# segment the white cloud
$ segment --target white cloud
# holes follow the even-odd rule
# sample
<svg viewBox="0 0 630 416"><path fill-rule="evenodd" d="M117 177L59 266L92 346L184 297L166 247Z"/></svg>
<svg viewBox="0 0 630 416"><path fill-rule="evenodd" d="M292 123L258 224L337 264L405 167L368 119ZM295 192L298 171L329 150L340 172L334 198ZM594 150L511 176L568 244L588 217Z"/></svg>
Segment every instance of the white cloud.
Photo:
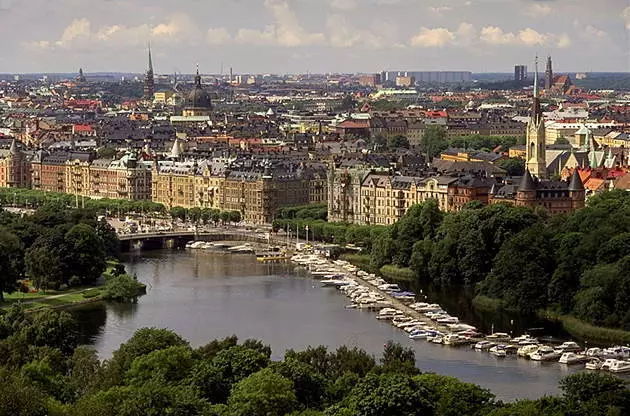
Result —
<svg viewBox="0 0 630 416"><path fill-rule="evenodd" d="M348 10L352 10L356 8L357 6L357 1L355 0L331 0L330 3L330 7L334 9L343 10L347 11Z"/></svg>
<svg viewBox="0 0 630 416"><path fill-rule="evenodd" d="M565 35L564 33L559 36L557 40L556 45L558 48L565 48L570 47L572 43L570 38L566 33Z"/></svg>
<svg viewBox="0 0 630 416"><path fill-rule="evenodd" d="M226 28L220 27L222 28L209 28L207 32L206 37L207 42L213 45L224 45L229 43L232 41L232 37Z"/></svg>
<svg viewBox="0 0 630 416"><path fill-rule="evenodd" d="M540 45L546 45L550 44L554 41L563 47L567 47L570 41L567 35L558 36L550 33L541 33L531 28L524 29L516 33L512 32L505 32L502 28L495 26L487 26L481 29L480 40L484 43L492 45L521 45L530 47Z"/></svg>
<svg viewBox="0 0 630 416"><path fill-rule="evenodd" d="M297 17L286 1L282 0L265 0L264 6L271 11L274 16L274 24L268 25L262 30L243 28L238 30L234 40L238 43L257 45L275 45L287 47L297 47L324 43L326 39L323 33L307 33L299 23Z"/></svg>
<svg viewBox="0 0 630 416"><path fill-rule="evenodd" d="M434 13L438 15L442 15L447 12L451 11L454 9L450 6L432 6L434 7L429 7L429 10Z"/></svg>
<svg viewBox="0 0 630 416"><path fill-rule="evenodd" d="M625 22L625 28L628 30L630 30L630 6L628 6L622 11L621 15L623 19Z"/></svg>
<svg viewBox="0 0 630 416"><path fill-rule="evenodd" d="M587 25L584 29L584 32L589 38L593 38L601 40L607 40L609 37L608 33L595 27L591 25Z"/></svg>
<svg viewBox="0 0 630 416"><path fill-rule="evenodd" d="M411 38L410 42L411 46L430 47L443 47L451 43L455 40L455 34L447 29L445 28L435 28L431 29L423 27L420 32Z"/></svg>
<svg viewBox="0 0 630 416"><path fill-rule="evenodd" d="M369 30L354 28L347 20L344 16L336 14L329 16L327 21L328 35L328 44L335 48L344 48L361 47L373 49L379 49L388 46L399 46L390 42L386 42L384 38L376 34Z"/></svg>
<svg viewBox="0 0 630 416"><path fill-rule="evenodd" d="M533 17L542 17L547 16L553 13L554 9L548 4L534 3L529 6L525 12L526 15Z"/></svg>

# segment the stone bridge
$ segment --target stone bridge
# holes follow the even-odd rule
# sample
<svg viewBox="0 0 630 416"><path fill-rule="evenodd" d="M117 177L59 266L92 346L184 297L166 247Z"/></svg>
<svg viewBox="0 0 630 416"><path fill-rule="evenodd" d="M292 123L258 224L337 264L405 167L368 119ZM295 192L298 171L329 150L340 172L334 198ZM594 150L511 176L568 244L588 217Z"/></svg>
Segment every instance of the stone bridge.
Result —
<svg viewBox="0 0 630 416"><path fill-rule="evenodd" d="M186 243L190 241L241 241L248 242L267 243L269 240L264 236L259 233L241 230L191 231L183 231L172 231L141 233L119 234L121 252L144 249L148 250L152 249L181 248L185 247Z"/></svg>

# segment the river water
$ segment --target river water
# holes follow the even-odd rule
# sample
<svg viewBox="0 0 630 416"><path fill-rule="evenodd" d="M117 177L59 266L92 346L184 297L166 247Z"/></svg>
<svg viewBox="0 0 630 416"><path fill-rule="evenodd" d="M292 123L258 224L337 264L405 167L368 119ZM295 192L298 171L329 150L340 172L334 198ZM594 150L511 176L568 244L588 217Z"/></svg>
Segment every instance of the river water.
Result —
<svg viewBox="0 0 630 416"><path fill-rule="evenodd" d="M376 320L373 312L344 309L349 300L333 288L322 288L318 281L296 274L291 265L269 265L257 263L253 256L194 251L158 251L138 253L126 259L126 270L148 285L147 294L131 305L109 304L88 305L72 311L80 324L83 343L93 345L103 358L107 358L140 327L170 328L190 341L193 346L200 346L214 339L236 334L241 340L249 338L259 339L272 346L274 359L281 359L286 349L303 349L309 346L324 345L334 349L340 345L357 346L379 357L387 340L394 340L415 350L418 367L422 370L455 377L488 388L503 400L539 397L546 394L558 394L558 383L561 378L579 369L554 363L539 363L512 357L500 359L486 353L476 352L468 348L454 348L408 339L405 333L384 322Z"/></svg>

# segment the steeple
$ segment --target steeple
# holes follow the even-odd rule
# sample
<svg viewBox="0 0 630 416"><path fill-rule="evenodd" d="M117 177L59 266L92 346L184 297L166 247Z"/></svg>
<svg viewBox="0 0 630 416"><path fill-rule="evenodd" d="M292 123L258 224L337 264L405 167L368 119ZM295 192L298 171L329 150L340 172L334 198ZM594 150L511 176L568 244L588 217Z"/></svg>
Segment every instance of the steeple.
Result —
<svg viewBox="0 0 630 416"><path fill-rule="evenodd" d="M195 83L195 87L197 88L201 88L201 77L199 71L199 64L197 64L196 67Z"/></svg>
<svg viewBox="0 0 630 416"><path fill-rule="evenodd" d="M546 159L546 143L544 119L541 108L540 101L538 94L538 59L536 56L535 65L533 99L531 113L526 132L526 167L529 172L540 179L546 178L547 174Z"/></svg>
<svg viewBox="0 0 630 416"><path fill-rule="evenodd" d="M144 98L147 100L152 100L153 98L155 86L154 79L154 75L152 57L150 44L148 44L148 69L145 75L144 86Z"/></svg>
<svg viewBox="0 0 630 416"><path fill-rule="evenodd" d="M571 191L584 191L585 189L581 179L579 175L577 167L576 167L572 175L568 186L568 190Z"/></svg>
<svg viewBox="0 0 630 416"><path fill-rule="evenodd" d="M551 89L553 81L553 77L552 60L551 56L548 56L547 61L547 63L545 75L545 89L547 92Z"/></svg>

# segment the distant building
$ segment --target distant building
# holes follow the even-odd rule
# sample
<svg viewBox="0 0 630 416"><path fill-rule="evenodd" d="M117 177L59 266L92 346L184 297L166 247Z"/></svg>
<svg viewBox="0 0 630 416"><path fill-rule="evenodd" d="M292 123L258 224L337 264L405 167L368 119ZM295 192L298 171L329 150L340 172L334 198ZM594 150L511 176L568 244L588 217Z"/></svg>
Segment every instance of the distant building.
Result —
<svg viewBox="0 0 630 416"><path fill-rule="evenodd" d="M199 73L199 69L197 68L194 87L188 96L185 109L184 107L183 114L184 117L208 116L211 114L212 104L210 95L203 87L201 83L201 77Z"/></svg>
<svg viewBox="0 0 630 416"><path fill-rule="evenodd" d="M397 76L395 80L395 85L398 87L402 87L407 88L412 86L415 84L415 80L413 76Z"/></svg>
<svg viewBox="0 0 630 416"><path fill-rule="evenodd" d="M153 68L151 50L149 45L148 54L148 69L145 75L144 84L144 98L149 100L153 99L155 87L155 84Z"/></svg>
<svg viewBox="0 0 630 416"><path fill-rule="evenodd" d="M381 75L379 74L372 74L368 75L364 75L360 76L359 81L360 86L374 87L381 84Z"/></svg>
<svg viewBox="0 0 630 416"><path fill-rule="evenodd" d="M382 81L383 83L388 82L392 84L395 83L396 77L400 76L407 77L413 77L416 83L448 84L455 83L463 83L472 82L472 72L466 71L386 71L381 74Z"/></svg>
<svg viewBox="0 0 630 416"><path fill-rule="evenodd" d="M527 78L527 66L525 65L516 65L514 68L514 81L518 82L522 82L526 80Z"/></svg>

